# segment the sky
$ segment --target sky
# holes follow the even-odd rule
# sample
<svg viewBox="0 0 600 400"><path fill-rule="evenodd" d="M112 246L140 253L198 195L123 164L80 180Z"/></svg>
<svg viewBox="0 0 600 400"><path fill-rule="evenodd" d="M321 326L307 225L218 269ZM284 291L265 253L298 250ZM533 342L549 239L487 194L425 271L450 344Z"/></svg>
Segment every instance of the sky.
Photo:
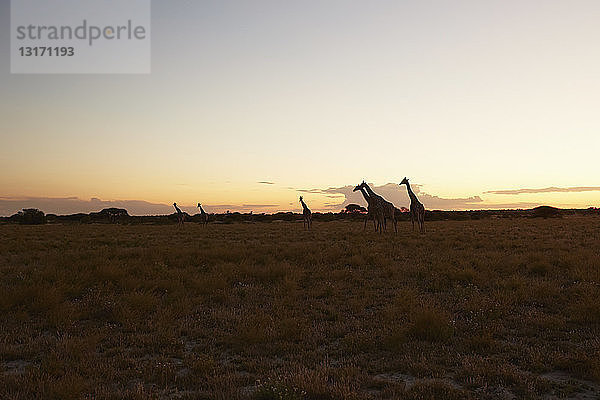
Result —
<svg viewBox="0 0 600 400"><path fill-rule="evenodd" d="M150 75L22 75L10 73L10 1L0 0L0 215L9 215L24 207L38 207L47 212L96 211L107 205L123 205L136 215L169 212L174 201L191 213L198 201L209 211L300 211L299 194L313 210L338 210L349 203L367 204L352 188L364 179L398 207L409 206L405 188L397 184L408 176L427 209L526 208L542 204L564 207L600 206L600 170L597 160L600 143L600 3L596 0L546 0L368 1L153 1L151 35L152 62Z"/></svg>

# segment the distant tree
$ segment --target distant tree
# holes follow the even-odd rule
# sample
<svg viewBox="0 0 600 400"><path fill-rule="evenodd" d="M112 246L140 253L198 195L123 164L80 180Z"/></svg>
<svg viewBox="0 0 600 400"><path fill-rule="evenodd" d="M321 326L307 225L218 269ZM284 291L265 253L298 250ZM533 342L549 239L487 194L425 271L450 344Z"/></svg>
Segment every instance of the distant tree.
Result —
<svg viewBox="0 0 600 400"><path fill-rule="evenodd" d="M123 216L129 216L129 215L126 209L116 208L112 207L114 208L106 208L102 210L99 214L108 216L112 215Z"/></svg>
<svg viewBox="0 0 600 400"><path fill-rule="evenodd" d="M357 204L348 204L342 211L343 213L350 214L359 214L366 213L367 209L364 207Z"/></svg>
<svg viewBox="0 0 600 400"><path fill-rule="evenodd" d="M31 208L33 209L24 209L16 214L13 219L17 221L21 224L28 225L33 225L46 224L47 220L45 214L41 211L37 209Z"/></svg>
<svg viewBox="0 0 600 400"><path fill-rule="evenodd" d="M544 218L555 217L561 217L561 210L558 208L553 207L549 206L538 206L540 207L535 207L532 211L532 217L540 217Z"/></svg>
<svg viewBox="0 0 600 400"><path fill-rule="evenodd" d="M116 223L128 221L130 217L126 209L117 208L111 207L113 208L106 208L98 212L93 212L88 215L90 222L101 222L106 221L112 223Z"/></svg>
<svg viewBox="0 0 600 400"><path fill-rule="evenodd" d="M112 223L116 223L125 218L129 217L129 215L126 209L114 208L107 208L102 210L99 214L106 218Z"/></svg>
<svg viewBox="0 0 600 400"><path fill-rule="evenodd" d="M401 208L395 208L395 215L397 219L402 219L407 218L408 214L406 214L410 211L408 208L404 207L399 207Z"/></svg>

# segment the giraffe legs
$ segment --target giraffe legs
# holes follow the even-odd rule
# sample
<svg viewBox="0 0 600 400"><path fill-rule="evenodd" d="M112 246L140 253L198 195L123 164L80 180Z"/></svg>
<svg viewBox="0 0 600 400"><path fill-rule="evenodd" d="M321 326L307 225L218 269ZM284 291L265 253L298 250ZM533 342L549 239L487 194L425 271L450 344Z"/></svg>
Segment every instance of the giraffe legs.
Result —
<svg viewBox="0 0 600 400"><path fill-rule="evenodd" d="M304 216L303 221L304 230L310 230L312 225L312 218L310 217L305 217Z"/></svg>
<svg viewBox="0 0 600 400"><path fill-rule="evenodd" d="M377 218L378 231L381 235L382 234L385 227L385 217L382 216L384 215L378 215Z"/></svg>
<svg viewBox="0 0 600 400"><path fill-rule="evenodd" d="M376 216L370 213L368 213L364 221L364 224L363 231L366 231L366 226L369 220L370 219L372 218L373 220L374 228L377 233L378 229L378 222Z"/></svg>

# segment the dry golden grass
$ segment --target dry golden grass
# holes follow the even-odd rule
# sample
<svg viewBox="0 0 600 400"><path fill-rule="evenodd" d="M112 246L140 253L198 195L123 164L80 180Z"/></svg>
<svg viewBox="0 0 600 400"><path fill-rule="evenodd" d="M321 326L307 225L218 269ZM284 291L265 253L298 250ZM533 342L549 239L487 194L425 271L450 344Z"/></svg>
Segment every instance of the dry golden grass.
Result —
<svg viewBox="0 0 600 400"><path fill-rule="evenodd" d="M408 224L401 224L398 235L362 232L362 222L315 223L313 232L303 232L301 223L244 224L200 226L144 226L94 225L0 226L0 399L93 399L121 398L226 399L422 399L583 397L600 389L600 219L596 217L574 217L559 219L501 219L428 223L426 235L412 234Z"/></svg>

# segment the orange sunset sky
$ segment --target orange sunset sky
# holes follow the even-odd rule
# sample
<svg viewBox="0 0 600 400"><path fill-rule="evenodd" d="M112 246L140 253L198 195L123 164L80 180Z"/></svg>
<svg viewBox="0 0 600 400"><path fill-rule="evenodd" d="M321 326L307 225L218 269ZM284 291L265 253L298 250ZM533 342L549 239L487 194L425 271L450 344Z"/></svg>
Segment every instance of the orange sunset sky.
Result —
<svg viewBox="0 0 600 400"><path fill-rule="evenodd" d="M143 75L11 75L8 52L10 16L8 0L0 0L0 88L0 215L9 215L24 207L36 207L48 212L66 213L97 210L110 205L124 206L134 214L171 213L174 200L190 213L198 201L210 212L299 210L298 195L302 195L313 210L338 211L347 203L366 203L351 189L364 179L399 207L409 205L404 188L397 185L407 175L427 209L527 208L542 204L581 208L600 205L600 168L597 161L600 144L600 2L591 0L395 1L156 1L152 3L152 73Z"/></svg>

